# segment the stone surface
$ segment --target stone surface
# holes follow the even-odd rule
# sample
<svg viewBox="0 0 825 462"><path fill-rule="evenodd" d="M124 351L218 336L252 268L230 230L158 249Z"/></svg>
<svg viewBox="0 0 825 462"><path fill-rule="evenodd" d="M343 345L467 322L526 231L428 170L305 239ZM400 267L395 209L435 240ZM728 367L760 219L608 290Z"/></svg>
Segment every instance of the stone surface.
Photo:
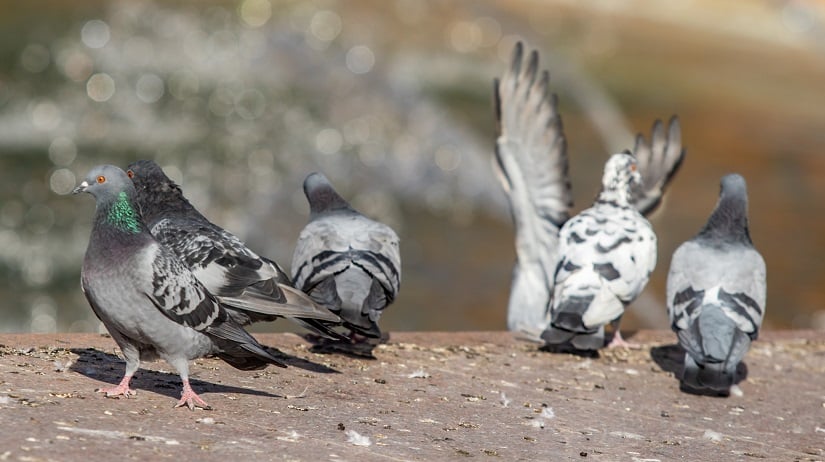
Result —
<svg viewBox="0 0 825 462"><path fill-rule="evenodd" d="M466 458L509 460L822 460L825 456L825 334L806 331L766 332L747 355L747 377L740 385L743 395L724 398L692 395L681 392L672 374L681 360L670 332L641 331L629 339L642 345L638 350L612 349L592 358L538 351L534 345L518 341L506 332L445 333L393 333L388 343L377 348L374 360L311 353L308 344L294 334L258 334L259 340L292 356L289 369L270 368L259 372L240 372L215 359L198 360L192 367L193 387L215 410L172 409L180 392L180 380L165 362L146 363L133 382L138 396L128 399L107 399L93 391L100 386L118 383L124 367L110 338L93 334L0 335L0 460L171 460L353 460L458 460Z"/></svg>

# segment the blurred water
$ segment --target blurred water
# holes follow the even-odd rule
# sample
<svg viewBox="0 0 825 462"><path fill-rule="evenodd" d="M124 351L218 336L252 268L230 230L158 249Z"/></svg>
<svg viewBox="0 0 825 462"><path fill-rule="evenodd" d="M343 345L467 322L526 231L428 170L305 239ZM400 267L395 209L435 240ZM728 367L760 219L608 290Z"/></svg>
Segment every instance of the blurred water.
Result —
<svg viewBox="0 0 825 462"><path fill-rule="evenodd" d="M362 212L392 224L402 237L403 277L401 294L382 324L390 330L502 329L514 251L506 202L490 170L494 131L490 81L504 71L513 42L521 36L540 49L560 95L570 149L574 191L580 209L592 199L607 151L630 147L632 139L626 127L646 131L654 118L680 113L688 159L663 210L653 222L660 234L659 263L650 286L629 317L628 326L666 327L662 295L670 252L698 230L715 202L719 177L730 170L742 171L752 184L752 235L769 263L769 325L799 327L822 322L821 261L825 223L818 212L822 196L825 63L822 52L820 12L806 4L755 3L736 12L746 19L728 24L725 8L713 5L605 10L600 2L583 7L565 3L368 2L242 0L201 4L131 1L71 4L45 2L17 8L0 7L0 176L0 294L4 298L1 331L93 331L99 328L79 289L79 270L89 231L93 207L91 198L66 196L91 166L103 162L123 166L138 158L155 158L208 217L247 240L251 247L286 266L308 210L300 186L306 173L321 169Z"/></svg>

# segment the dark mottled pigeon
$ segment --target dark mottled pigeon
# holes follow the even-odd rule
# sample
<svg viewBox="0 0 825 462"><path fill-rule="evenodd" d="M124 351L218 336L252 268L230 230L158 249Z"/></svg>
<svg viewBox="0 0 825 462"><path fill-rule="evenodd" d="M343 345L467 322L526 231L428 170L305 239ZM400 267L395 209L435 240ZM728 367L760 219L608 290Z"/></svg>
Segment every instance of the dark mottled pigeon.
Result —
<svg viewBox="0 0 825 462"><path fill-rule="evenodd" d="M656 263L656 236L650 224L632 204L632 189L640 180L635 158L629 154L613 154L605 165L601 191L593 206L567 221L560 230L558 246L559 258L553 278L554 282L550 324L540 337L549 345L571 345L578 350L595 350L604 346L604 326L612 322L615 333L611 345L625 345L619 332L618 324L626 306L639 295L647 283Z"/></svg>
<svg viewBox="0 0 825 462"><path fill-rule="evenodd" d="M304 191L310 206L310 217L297 242L292 264L293 277L296 285L310 295L315 300L341 316L345 326L355 333L374 338L382 336L377 322L382 312L395 298L399 290L401 274L399 238L389 226L370 219L359 213L335 191L325 176L319 173L312 173L304 181Z"/></svg>
<svg viewBox="0 0 825 462"><path fill-rule="evenodd" d="M285 367L228 315L222 307L174 254L155 240L143 222L135 202L135 188L125 173L116 166L104 165L93 168L74 193L89 192L97 200L93 226L81 273L82 288L93 310L119 346L126 360L125 376L117 387L97 390L109 396L129 396L135 393L128 385L141 360L164 359L178 371L183 383L182 397L176 406L209 407L192 389L188 380L189 360L214 354L239 370L260 370L270 364Z"/></svg>
<svg viewBox="0 0 825 462"><path fill-rule="evenodd" d="M750 347L751 341L756 339L764 315L766 298L766 265L761 255L754 247L749 234L747 211L747 192L745 180L739 174L731 174L722 178L719 200L707 223L697 236L679 246L673 255L667 282L667 300L672 329L677 333L680 344L686 351L682 382L689 389L727 394L735 383L737 367Z"/></svg>
<svg viewBox="0 0 825 462"><path fill-rule="evenodd" d="M229 315L241 325L262 321L271 321L281 317L286 317L311 330L328 337L340 338L329 326L340 324L340 318L312 301L307 295L296 289L288 275L273 261L258 255L247 247L239 238L208 220L185 198L180 187L167 177L158 164L149 160L141 160L128 165L127 172L137 191L137 201L146 223L154 237L184 261L198 280L223 303Z"/></svg>
<svg viewBox="0 0 825 462"><path fill-rule="evenodd" d="M494 85L498 131L495 169L509 199L515 227L517 260L513 272L507 318L508 329L534 340L542 341L540 335L551 322L556 269L559 263L559 231L572 215L572 197L568 171L567 147L556 96L549 91L549 74L545 71L540 73L538 67L538 53L533 50L525 60L523 45L519 41L514 50L511 65L504 77ZM661 201L665 189L682 162L685 153L681 146L679 121L673 116L666 134L661 121L654 122L650 144L639 134L633 151L642 181L634 186L630 203L643 215L651 213Z"/></svg>

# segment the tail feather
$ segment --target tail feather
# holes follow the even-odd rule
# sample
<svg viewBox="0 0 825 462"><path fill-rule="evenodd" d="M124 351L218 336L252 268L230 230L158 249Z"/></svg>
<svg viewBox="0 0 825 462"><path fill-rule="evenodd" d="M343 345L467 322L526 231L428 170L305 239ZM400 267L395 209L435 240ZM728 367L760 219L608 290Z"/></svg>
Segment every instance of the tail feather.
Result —
<svg viewBox="0 0 825 462"><path fill-rule="evenodd" d="M585 317L595 298L593 295L573 295L560 302L554 313L550 326L541 334L541 338L549 345L556 345L569 344L580 350L598 350L604 346L603 326L589 327L585 322Z"/></svg>
<svg viewBox="0 0 825 462"><path fill-rule="evenodd" d="M217 356L236 368L243 370L253 370L265 368L268 363L281 367L288 367L270 353L253 337L235 322L227 321L210 327L205 331L213 340L220 350Z"/></svg>
<svg viewBox="0 0 825 462"><path fill-rule="evenodd" d="M691 324L688 329L678 332L680 342L686 351L682 382L694 389L727 392L736 381L737 368L750 346L751 340L749 336L738 328L733 320L726 315L719 305L702 306L702 312Z"/></svg>

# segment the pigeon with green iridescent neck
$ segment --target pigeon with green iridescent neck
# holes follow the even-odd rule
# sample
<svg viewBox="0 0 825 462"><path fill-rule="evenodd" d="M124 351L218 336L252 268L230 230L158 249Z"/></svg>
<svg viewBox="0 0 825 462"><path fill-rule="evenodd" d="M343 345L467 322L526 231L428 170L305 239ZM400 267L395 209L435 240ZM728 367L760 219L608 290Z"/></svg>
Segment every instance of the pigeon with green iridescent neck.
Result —
<svg viewBox="0 0 825 462"><path fill-rule="evenodd" d="M320 303L342 317L345 327L349 328L353 342L363 341L359 334L374 339L382 337L378 321L384 309L394 301L399 290L401 275L400 243L397 234L388 226L362 215L337 193L326 177L320 173L312 173L305 179L303 187L310 206L309 222L301 232L293 255L292 268L295 284Z"/></svg>
<svg viewBox="0 0 825 462"><path fill-rule="evenodd" d="M189 268L198 280L223 303L229 315L242 325L285 317L325 337L340 339L340 335L330 328L341 323L340 318L294 287L289 276L277 263L253 252L236 236L208 220L185 198L180 187L168 177L157 163L149 160L140 160L128 166L127 173L134 183L137 193L136 199L148 227L155 238L179 257Z"/></svg>
<svg viewBox="0 0 825 462"><path fill-rule="evenodd" d="M726 395L737 380L737 367L750 347L751 341L757 338L765 310L766 296L766 266L763 258L753 245L749 232L747 209L747 192L745 179L736 173L722 177L719 199L705 226L695 237L679 246L673 255L667 282L667 300L672 329L676 332L681 345L686 351L682 384L688 391L711 392Z"/></svg>
<svg viewBox="0 0 825 462"><path fill-rule="evenodd" d="M255 370L264 368L269 364L285 367L237 323L173 253L158 243L145 225L135 203L135 189L125 172L115 166L103 165L92 168L85 180L72 192L87 192L96 199L96 208L92 230L81 273L82 289L93 311L103 323L120 348L126 360L126 372L118 386L98 390L108 396L129 396L135 394L128 384L142 361L163 358L178 371L183 383L181 398L177 406L210 408L192 389L189 382L189 361L213 354L239 370Z"/></svg>

